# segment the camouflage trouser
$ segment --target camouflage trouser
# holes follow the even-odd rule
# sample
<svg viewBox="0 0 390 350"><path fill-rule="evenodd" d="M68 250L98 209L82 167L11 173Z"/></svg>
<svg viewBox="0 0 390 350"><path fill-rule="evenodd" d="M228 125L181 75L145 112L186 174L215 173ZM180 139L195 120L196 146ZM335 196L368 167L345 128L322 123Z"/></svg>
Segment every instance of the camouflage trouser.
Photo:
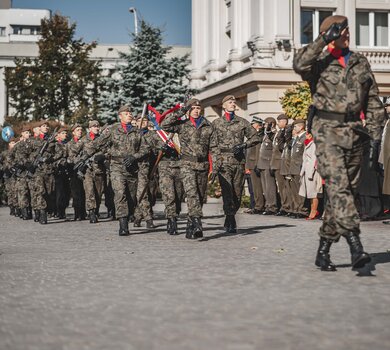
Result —
<svg viewBox="0 0 390 350"><path fill-rule="evenodd" d="M176 217L180 214L181 208L181 202L183 195L183 184L181 179L181 175L180 168L172 166L172 162L166 161L162 161L159 165L159 184L162 197L165 207L165 214L166 218L172 218Z"/></svg>
<svg viewBox="0 0 390 350"><path fill-rule="evenodd" d="M85 211L85 194L83 185L83 181L75 174L72 174L70 178L70 188L71 196L73 200L73 207Z"/></svg>
<svg viewBox="0 0 390 350"><path fill-rule="evenodd" d="M265 204L265 208L267 211L276 212L277 210L277 193L275 177L273 177L270 173L270 169L261 169L261 178L262 186L264 190Z"/></svg>
<svg viewBox="0 0 390 350"><path fill-rule="evenodd" d="M31 204L32 209L34 210L38 210L39 208L39 189L37 186L37 175L35 175L33 176L27 180L30 192Z"/></svg>
<svg viewBox="0 0 390 350"><path fill-rule="evenodd" d="M18 204L19 208L28 208L30 205L30 195L29 182L27 178L25 177L18 177L16 180L16 184L18 200Z"/></svg>
<svg viewBox="0 0 390 350"><path fill-rule="evenodd" d="M359 182L363 148L362 136L358 134L352 129L353 123L338 123L337 121L323 120L315 118L313 124L312 132L316 146L316 153L318 161L318 172L325 181L327 195L328 199L326 203L324 218L322 226L319 231L320 236L334 240L338 240L340 236L349 232L360 233L359 221L359 215L355 203L357 188Z"/></svg>
<svg viewBox="0 0 390 350"><path fill-rule="evenodd" d="M46 209L50 212L53 212L55 208L55 185L54 174L47 174L43 172L37 172L34 177L35 177L34 188L34 193L36 197L36 208L32 209L42 210Z"/></svg>
<svg viewBox="0 0 390 350"><path fill-rule="evenodd" d="M183 184L184 189L187 199L188 215L191 217L202 217L203 215L202 209L204 201L206 197L208 177L208 170L197 170L190 164L182 162L181 167L181 173Z"/></svg>
<svg viewBox="0 0 390 350"><path fill-rule="evenodd" d="M134 215L136 220L152 220L152 215L150 199L150 188L148 187L146 193L143 197L141 202L138 202ZM143 191L145 187L150 185L149 183L149 177L150 165L147 161L143 163L139 163L138 181L137 192L137 199L139 200Z"/></svg>
<svg viewBox="0 0 390 350"><path fill-rule="evenodd" d="M12 178L5 179L5 187L7 195L7 203L9 207L18 207L18 198L16 188L16 178L14 177L10 177Z"/></svg>
<svg viewBox="0 0 390 350"><path fill-rule="evenodd" d="M98 211L100 206L105 184L105 174L95 174L92 169L88 169L85 175L84 182L83 181L85 194L86 203L86 207L87 211L95 209Z"/></svg>
<svg viewBox="0 0 390 350"><path fill-rule="evenodd" d="M137 201L136 195L137 191L137 173L130 173L119 167L111 165L111 181L114 194L114 201L116 214L116 218L118 219L123 217L127 217L134 214L135 209Z"/></svg>
<svg viewBox="0 0 390 350"><path fill-rule="evenodd" d="M245 165L241 164L237 165L223 164L218 176L221 187L222 194L223 200L223 208L225 215L235 215L239 208L240 209L242 192L245 178L244 179L245 171Z"/></svg>

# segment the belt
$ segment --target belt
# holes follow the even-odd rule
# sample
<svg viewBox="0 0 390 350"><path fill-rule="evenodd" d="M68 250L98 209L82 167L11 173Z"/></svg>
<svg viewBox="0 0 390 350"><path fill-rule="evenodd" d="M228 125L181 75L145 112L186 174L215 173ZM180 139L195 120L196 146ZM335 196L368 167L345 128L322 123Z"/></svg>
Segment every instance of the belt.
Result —
<svg viewBox="0 0 390 350"><path fill-rule="evenodd" d="M208 161L208 157L199 157L188 155L181 155L181 160L195 162L206 162Z"/></svg>
<svg viewBox="0 0 390 350"><path fill-rule="evenodd" d="M233 151L232 148L219 148L220 152L223 153L232 153L233 155Z"/></svg>
<svg viewBox="0 0 390 350"><path fill-rule="evenodd" d="M320 119L333 120L341 122L350 122L359 121L360 119L360 112L355 112L341 113L322 110L317 110L316 112L316 116L320 118Z"/></svg>
<svg viewBox="0 0 390 350"><path fill-rule="evenodd" d="M118 161L123 162L125 158L125 156L111 156L111 157L110 159L114 161Z"/></svg>

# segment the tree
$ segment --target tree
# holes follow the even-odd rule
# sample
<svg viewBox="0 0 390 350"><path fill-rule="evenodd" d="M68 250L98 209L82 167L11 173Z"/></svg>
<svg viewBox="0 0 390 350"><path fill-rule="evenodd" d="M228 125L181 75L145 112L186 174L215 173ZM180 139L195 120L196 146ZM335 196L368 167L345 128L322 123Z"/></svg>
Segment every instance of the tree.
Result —
<svg viewBox="0 0 390 350"><path fill-rule="evenodd" d="M120 52L120 57L125 63L117 66L116 72L111 76L103 78L102 83L103 88L99 100L100 109L99 116L103 121L113 121L117 119L117 111L121 105L128 103L132 106L135 113L140 112L144 103L149 103L158 110L165 110L173 106L178 102L183 101L184 96L195 93L189 86L189 60L188 56L168 58L172 48L168 46L163 46L162 31L142 21L139 34L133 36L133 43L128 54Z"/></svg>
<svg viewBox="0 0 390 350"><path fill-rule="evenodd" d="M86 44L80 39L74 39L76 27L75 23L70 24L67 18L55 13L54 17L41 21L41 38L38 42L39 54L36 59L23 59L15 60L15 68L8 69L6 73L6 83L11 99L10 103L16 110L15 117L25 119L31 117L35 120L43 118L52 119L59 119L68 123L84 118L86 114L97 112L97 99L100 74L99 66L101 62L89 60L89 56L96 43Z"/></svg>
<svg viewBox="0 0 390 350"><path fill-rule="evenodd" d="M309 86L307 82L299 82L301 83L294 84L289 88L285 91L284 96L280 97L280 102L282 106L284 112L288 118L295 119L306 119L309 106L312 102L311 94Z"/></svg>

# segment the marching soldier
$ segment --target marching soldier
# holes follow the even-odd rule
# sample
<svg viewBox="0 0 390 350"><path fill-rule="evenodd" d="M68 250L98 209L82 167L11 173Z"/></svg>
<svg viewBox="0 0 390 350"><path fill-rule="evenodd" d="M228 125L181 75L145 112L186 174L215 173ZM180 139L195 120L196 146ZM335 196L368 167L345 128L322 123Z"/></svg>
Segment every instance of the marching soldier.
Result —
<svg viewBox="0 0 390 350"><path fill-rule="evenodd" d="M136 194L137 190L137 182L138 162L150 153L150 149L146 144L143 137L135 127L131 124L133 117L130 106L124 105L118 111L120 122L115 124L110 128L105 130L99 138L94 142L89 143L85 156L83 156L76 168L85 167L85 163L89 157L101 150L107 150L111 158L110 168L112 185L114 193L115 208L116 216L119 220L119 236L126 236L130 234L128 227L129 216L133 215L137 202Z"/></svg>
<svg viewBox="0 0 390 350"><path fill-rule="evenodd" d="M12 137L8 144L8 149L2 153L3 163L3 175L7 197L7 204L10 209L10 215L19 216L17 208L18 208L18 203L17 192L15 187L16 183L16 179L15 172L16 172L14 159L13 154L13 150L17 142L16 138Z"/></svg>
<svg viewBox="0 0 390 350"><path fill-rule="evenodd" d="M86 216L85 194L84 189L83 182L77 174L77 172L73 169L75 164L77 160L77 156L81 153L83 146L83 142L81 142L82 134L83 130L81 125L76 123L71 127L72 137L70 141L66 144L68 168L70 173L70 190L73 203L74 213L74 220L85 220Z"/></svg>
<svg viewBox="0 0 390 350"><path fill-rule="evenodd" d="M245 167L250 171L250 178L254 194L254 208L250 209L249 214L261 214L264 210L264 200L263 189L260 176L260 171L257 167L257 161L258 163L261 142L248 150L246 156L246 163ZM258 134L260 139L262 140L264 136L264 126L263 128L264 121L260 117L254 116L252 119L251 124Z"/></svg>
<svg viewBox="0 0 390 350"><path fill-rule="evenodd" d="M350 248L352 268L361 268L371 260L370 256L364 251L360 239L359 215L355 203L356 188L359 182L360 167L363 151L363 143L369 139L362 125L361 112L365 115L368 132L371 138L371 161L375 164L381 137L381 129L385 119L384 108L378 96L378 88L366 57L358 53L349 50L349 37L348 18L338 15L327 17L320 26L320 34L314 42L300 49L294 56L294 70L310 83L315 110L312 128L318 161L318 171L325 181L328 200L326 204L324 219L320 232L320 242L315 263L323 270L334 271L337 267L330 261L329 251L332 243L337 242L341 236L345 237Z"/></svg>
<svg viewBox="0 0 390 350"><path fill-rule="evenodd" d="M269 117L265 119L265 132L260 149L258 162L256 167L260 170L260 174L265 200L265 211L261 214L266 215L272 215L277 213L277 193L276 184L275 180L274 173L271 168L271 161L273 153L273 141L275 136L276 130L276 121L273 117Z"/></svg>
<svg viewBox="0 0 390 350"><path fill-rule="evenodd" d="M188 214L188 218L186 232L186 238L190 239L194 239L203 237L203 231L201 219L203 215L202 208L206 194L208 178L209 162L209 153L211 153L214 162L216 143L213 127L210 122L201 115L202 109L199 99L191 99L186 104L186 108L179 113L185 112L186 118L178 119L178 114L170 114L161 122L161 127L166 131L172 133L177 133L181 146L181 157L180 164L184 190L187 198Z"/></svg>
<svg viewBox="0 0 390 350"><path fill-rule="evenodd" d="M223 209L226 216L224 226L227 233L235 233L237 228L236 223L235 216L241 204L241 199L244 182L245 168L245 158L244 151L248 148L260 143L260 137L256 131L247 120L235 114L236 107L236 100L233 95L229 95L223 98L222 103L223 113L221 117L214 120L212 124L215 130L216 143L218 147L218 163L213 166L213 172L217 172L222 191L223 203Z"/></svg>
<svg viewBox="0 0 390 350"><path fill-rule="evenodd" d="M279 129L275 136L273 140L273 147L270 168L273 173L276 181L279 192L280 197L281 207L278 213L276 213L277 216L286 215L289 210L288 204L287 191L286 187L288 184L285 179L281 172L281 161L282 153L284 148L286 127L288 124L288 117L284 114L280 114L277 118L277 125Z"/></svg>

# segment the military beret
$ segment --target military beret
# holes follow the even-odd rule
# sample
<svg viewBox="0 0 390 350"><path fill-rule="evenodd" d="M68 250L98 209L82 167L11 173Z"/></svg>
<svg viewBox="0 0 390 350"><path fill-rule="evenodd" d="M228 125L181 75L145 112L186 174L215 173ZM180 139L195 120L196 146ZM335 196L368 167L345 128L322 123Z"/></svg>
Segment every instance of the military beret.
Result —
<svg viewBox="0 0 390 350"><path fill-rule="evenodd" d="M200 100L196 99L197 98L193 98L189 100L186 103L186 107L195 106L201 106Z"/></svg>
<svg viewBox="0 0 390 350"><path fill-rule="evenodd" d="M230 100L234 100L235 101L236 99L234 95L229 95L225 96L222 100L222 104L223 104L228 101Z"/></svg>
<svg viewBox="0 0 390 350"><path fill-rule="evenodd" d="M304 124L305 126L306 121L302 119L298 119L294 120L294 121L292 125L294 126L298 124Z"/></svg>
<svg viewBox="0 0 390 350"><path fill-rule="evenodd" d="M22 128L21 132L30 131L32 130L32 125L30 124L26 124L22 126Z"/></svg>
<svg viewBox="0 0 390 350"><path fill-rule="evenodd" d="M262 118L261 120L261 118L257 116L253 116L251 123L251 124L256 123L263 124L264 122Z"/></svg>
<svg viewBox="0 0 390 350"><path fill-rule="evenodd" d="M118 113L127 112L131 112L131 107L128 105L124 105L120 107L118 111Z"/></svg>
<svg viewBox="0 0 390 350"><path fill-rule="evenodd" d="M320 33L325 32L327 31L332 24L337 23L341 23L345 20L347 19L348 21L347 17L340 15L335 15L333 16L329 16L324 19L320 26L320 30L319 28Z"/></svg>
<svg viewBox="0 0 390 350"><path fill-rule="evenodd" d="M90 120L88 126L89 128L97 126L98 128L100 125L100 123L96 120Z"/></svg>
<svg viewBox="0 0 390 350"><path fill-rule="evenodd" d="M66 126L62 126L58 131L57 134L58 134L65 131L66 132L68 132L68 128Z"/></svg>
<svg viewBox="0 0 390 350"><path fill-rule="evenodd" d="M75 123L75 124L71 126L71 131L74 131L76 128L81 127L83 126L78 123Z"/></svg>
<svg viewBox="0 0 390 350"><path fill-rule="evenodd" d="M265 123L271 123L276 124L276 120L272 117L268 117L265 119Z"/></svg>
<svg viewBox="0 0 390 350"><path fill-rule="evenodd" d="M37 126L41 127L42 125L47 124L49 127L49 123L47 119L44 119L40 120L37 124Z"/></svg>
<svg viewBox="0 0 390 350"><path fill-rule="evenodd" d="M289 118L284 114L280 114L277 118L278 122L280 120L287 120L287 122Z"/></svg>

